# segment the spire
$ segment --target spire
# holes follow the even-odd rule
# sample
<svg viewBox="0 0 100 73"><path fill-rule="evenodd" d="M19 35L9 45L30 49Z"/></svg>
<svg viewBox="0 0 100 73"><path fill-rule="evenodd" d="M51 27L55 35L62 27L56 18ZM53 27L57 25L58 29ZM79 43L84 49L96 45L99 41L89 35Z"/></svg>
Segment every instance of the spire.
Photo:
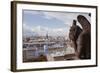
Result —
<svg viewBox="0 0 100 73"><path fill-rule="evenodd" d="M46 34L46 39L48 39L48 31Z"/></svg>

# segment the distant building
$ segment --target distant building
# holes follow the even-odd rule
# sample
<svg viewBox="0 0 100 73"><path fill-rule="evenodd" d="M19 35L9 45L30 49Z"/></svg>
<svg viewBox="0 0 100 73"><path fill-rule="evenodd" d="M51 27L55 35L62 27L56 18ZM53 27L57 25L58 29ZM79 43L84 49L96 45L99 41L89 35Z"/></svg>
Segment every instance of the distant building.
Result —
<svg viewBox="0 0 100 73"><path fill-rule="evenodd" d="M47 33L45 38L45 36L43 37L44 36L40 37L31 38L25 39L28 41L24 41L23 44L23 61L26 62L28 60L30 60L34 58L38 58L39 56L39 55L43 54L41 55L46 55L50 61L53 60L59 60L57 59L61 60L64 59L62 60L66 60L64 57L65 55L70 54L74 54L75 52L74 53L74 48L72 48L71 43L71 41L67 39L66 41L62 36L62 38L60 37L55 38L55 41L53 37L48 36L48 35Z"/></svg>

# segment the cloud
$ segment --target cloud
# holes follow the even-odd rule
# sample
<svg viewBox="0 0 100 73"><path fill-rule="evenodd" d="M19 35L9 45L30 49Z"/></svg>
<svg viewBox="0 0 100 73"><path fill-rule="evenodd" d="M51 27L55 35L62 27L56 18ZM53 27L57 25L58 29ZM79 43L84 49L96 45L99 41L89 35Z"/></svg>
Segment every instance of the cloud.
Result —
<svg viewBox="0 0 100 73"><path fill-rule="evenodd" d="M43 14L39 11L33 10L23 10L24 14L28 14L35 15L40 15Z"/></svg>
<svg viewBox="0 0 100 73"><path fill-rule="evenodd" d="M73 20L77 20L77 16L79 15L83 15L90 21L91 21L90 16L89 18L88 13L78 13L66 12L67 13L63 12L43 12L45 18L50 19L55 18L63 22L64 22L65 25L69 27L72 25L73 21Z"/></svg>
<svg viewBox="0 0 100 73"><path fill-rule="evenodd" d="M71 25L72 25L74 19L78 20L77 19L77 16L81 14L82 15L84 15L90 22L90 16L89 18L88 13L78 13L64 12L53 12L39 11L27 11L29 10L25 11L26 14L39 15L40 15L44 18L49 20L53 19L57 19L58 21L62 21L66 26L66 27L52 28L40 25L34 26L28 26L31 24L28 25L24 23L23 26L24 29L23 29L25 33L26 35L26 33L30 33L30 35L34 33L34 34L43 35L44 36L48 33L50 35L54 36L58 35L59 36L63 36L68 35L69 30ZM79 26L81 25L77 22L77 23ZM33 23L32 23L33 25L35 24Z"/></svg>
<svg viewBox="0 0 100 73"><path fill-rule="evenodd" d="M68 26L72 24L72 22L74 19L77 20L77 16L80 15L84 15L91 23L91 20L89 16L88 17L88 13L83 13L79 12L81 13L73 12L57 12L51 11L53 12L47 11L49 12L45 11L41 11L29 10L24 10L24 13L27 14L38 15L42 15L44 18L49 19L53 19L54 18L63 22Z"/></svg>
<svg viewBox="0 0 100 73"><path fill-rule="evenodd" d="M66 36L68 33L68 29L66 27L56 28L51 28L43 26L38 25L38 26L33 27L29 27L28 25L24 23L23 26L23 35L25 36L29 36L32 35L30 36L35 35L45 36L48 32L48 35L53 36Z"/></svg>
<svg viewBox="0 0 100 73"><path fill-rule="evenodd" d="M23 26L23 36L34 36L38 35L36 32L32 31L32 27L31 27L28 25L24 23Z"/></svg>
<svg viewBox="0 0 100 73"><path fill-rule="evenodd" d="M31 31L31 27L24 23L23 26L23 31Z"/></svg>
<svg viewBox="0 0 100 73"><path fill-rule="evenodd" d="M67 33L67 28L54 28L56 29L52 28L45 27L39 26L35 26L37 27L33 27L32 32L35 32L39 34L40 35L45 36L47 33L51 36L65 36Z"/></svg>
<svg viewBox="0 0 100 73"><path fill-rule="evenodd" d="M55 12L43 12L46 19L47 17L49 19L54 18L63 22L68 26L69 25L73 22L71 21L76 18L74 14L72 15L71 15L68 13ZM73 16L73 17L72 18L72 16Z"/></svg>

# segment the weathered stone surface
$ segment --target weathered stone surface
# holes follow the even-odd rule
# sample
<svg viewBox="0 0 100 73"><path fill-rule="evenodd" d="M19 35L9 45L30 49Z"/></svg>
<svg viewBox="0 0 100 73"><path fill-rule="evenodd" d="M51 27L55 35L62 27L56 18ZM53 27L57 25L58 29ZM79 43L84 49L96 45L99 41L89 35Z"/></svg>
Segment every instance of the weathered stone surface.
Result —
<svg viewBox="0 0 100 73"><path fill-rule="evenodd" d="M82 29L77 25L76 24L76 20L73 20L73 23L70 29L69 36L70 40L72 40L75 50L77 54L80 59L90 59L91 57L91 25L89 21L88 22L87 18L82 15L78 15L77 18L78 22L81 24L82 28Z"/></svg>

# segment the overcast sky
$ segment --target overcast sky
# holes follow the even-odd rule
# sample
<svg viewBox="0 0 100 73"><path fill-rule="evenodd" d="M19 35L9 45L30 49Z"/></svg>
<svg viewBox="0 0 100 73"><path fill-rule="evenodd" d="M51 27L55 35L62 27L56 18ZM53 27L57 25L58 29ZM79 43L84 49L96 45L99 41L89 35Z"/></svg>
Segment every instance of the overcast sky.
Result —
<svg viewBox="0 0 100 73"><path fill-rule="evenodd" d="M90 16L89 18L88 13L82 13L68 12L57 12L43 11L28 10L23 10L23 15L22 13L23 17L23 35L30 35L28 36L33 35L40 35L45 36L48 32L48 35L53 36L67 36L69 31L69 29L73 22L73 19L77 20L77 16L80 15L84 15L90 22ZM76 23L79 25L80 25L78 22Z"/></svg>

